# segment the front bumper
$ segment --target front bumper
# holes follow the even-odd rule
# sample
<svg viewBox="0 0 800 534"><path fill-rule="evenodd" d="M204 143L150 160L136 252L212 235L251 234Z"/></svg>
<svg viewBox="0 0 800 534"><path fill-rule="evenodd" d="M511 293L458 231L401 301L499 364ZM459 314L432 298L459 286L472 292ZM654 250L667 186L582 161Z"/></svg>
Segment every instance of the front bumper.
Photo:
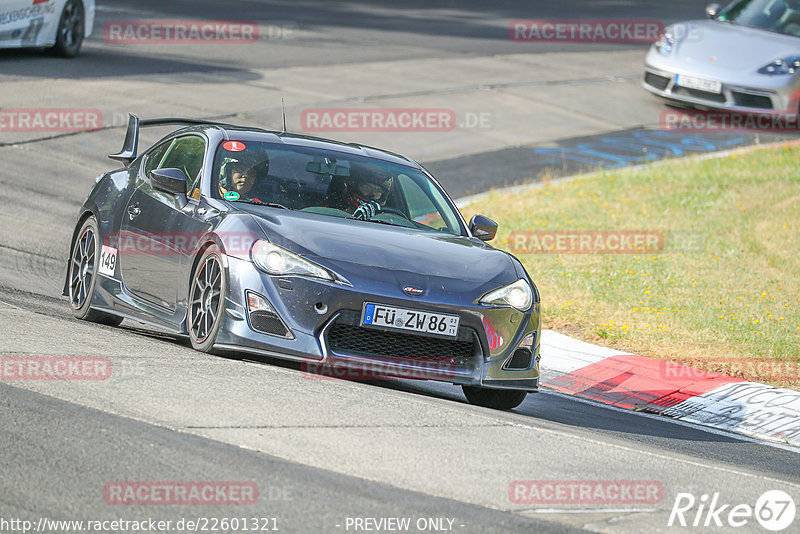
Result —
<svg viewBox="0 0 800 534"><path fill-rule="evenodd" d="M666 59L651 51L648 55L642 80L642 87L657 96L674 102L702 109L724 110L744 113L776 115L798 112L798 98L792 77L743 76L739 79L722 78L713 74L705 73L702 69L690 70L675 67ZM675 84L677 75L720 81L722 85L722 93L716 93L683 87Z"/></svg>
<svg viewBox="0 0 800 534"><path fill-rule="evenodd" d="M379 375L447 382L456 384L531 391L538 391L539 373L540 308L538 302L526 313L507 308L493 308L465 302L437 302L406 297L399 288L384 287L382 291L362 291L350 285L300 277L278 277L264 274L248 261L228 256L229 291L223 323L214 348L301 361L313 372L329 366L354 370L354 376L378 378ZM414 334L379 331L360 327L358 322L364 302L376 302L388 305L458 315L460 323L457 354L440 338L428 338ZM255 292L268 300L291 335L271 335L255 331L248 315L246 291ZM354 332L368 341L377 336L383 348L389 345L397 348L397 355L381 351L357 350L351 345L337 343L343 333ZM518 361L509 369L509 364L523 339L532 336L529 362L520 366ZM426 350L428 339L433 350Z"/></svg>

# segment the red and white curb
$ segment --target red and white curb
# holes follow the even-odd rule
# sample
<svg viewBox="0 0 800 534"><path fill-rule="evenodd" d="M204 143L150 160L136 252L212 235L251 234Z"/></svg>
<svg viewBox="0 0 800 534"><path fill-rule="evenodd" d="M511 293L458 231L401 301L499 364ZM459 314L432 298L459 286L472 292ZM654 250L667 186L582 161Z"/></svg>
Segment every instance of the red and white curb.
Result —
<svg viewBox="0 0 800 534"><path fill-rule="evenodd" d="M541 344L541 386L563 393L637 411L658 414L680 420L743 434L757 438L800 446L800 392L760 384L667 362L626 353L584 342L550 330L543 330Z"/></svg>
<svg viewBox="0 0 800 534"><path fill-rule="evenodd" d="M580 341L550 330L543 330L541 342L541 385L556 391L622 408L657 414L688 422L739 433L760 439L800 446L800 392L765 385L626 353ZM520 193L525 190L543 188L542 181L523 185L496 189L455 200L459 209L485 200L491 195ZM800 145L800 140L737 148L694 156L685 159L700 160L712 159L777 147ZM563 177L550 181L550 185L605 173L607 168L593 173ZM666 158L661 160L627 167L636 170L668 164L677 158Z"/></svg>

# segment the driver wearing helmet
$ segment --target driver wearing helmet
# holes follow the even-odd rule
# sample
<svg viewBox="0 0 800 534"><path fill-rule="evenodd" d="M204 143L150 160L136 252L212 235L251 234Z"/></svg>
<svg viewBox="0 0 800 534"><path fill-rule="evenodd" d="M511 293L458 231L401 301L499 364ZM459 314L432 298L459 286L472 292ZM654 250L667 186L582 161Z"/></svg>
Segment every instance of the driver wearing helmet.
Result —
<svg viewBox="0 0 800 534"><path fill-rule="evenodd" d="M227 163L224 173L225 178L220 180L219 190L221 195L225 196L225 193L233 192L237 193L240 197L248 194L256 183L255 169L241 162L232 162Z"/></svg>
<svg viewBox="0 0 800 534"><path fill-rule="evenodd" d="M385 204L393 184L393 177L386 169L374 164L361 164L355 162L351 164L349 178L345 180L343 190L330 197L328 201L328 206L336 208L351 214L357 219L369 219L379 212Z"/></svg>
<svg viewBox="0 0 800 534"><path fill-rule="evenodd" d="M268 155L264 154L257 158L231 158L222 165L219 182L219 193L223 198L234 200L241 198L264 202L256 196L264 196L265 192L261 191L261 183L268 173L269 165ZM235 193L236 198L228 198L232 195L225 196L229 193Z"/></svg>

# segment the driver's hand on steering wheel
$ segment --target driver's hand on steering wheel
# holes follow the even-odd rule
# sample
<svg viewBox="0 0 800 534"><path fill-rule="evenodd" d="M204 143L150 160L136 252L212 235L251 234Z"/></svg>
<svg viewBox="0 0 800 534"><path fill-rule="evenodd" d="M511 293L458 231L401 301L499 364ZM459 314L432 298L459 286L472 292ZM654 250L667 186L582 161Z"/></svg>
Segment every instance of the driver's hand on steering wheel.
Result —
<svg viewBox="0 0 800 534"><path fill-rule="evenodd" d="M353 213L354 218L361 220L366 220L370 219L376 215L377 213L381 211L381 206L378 202L374 201L360 203L360 205Z"/></svg>

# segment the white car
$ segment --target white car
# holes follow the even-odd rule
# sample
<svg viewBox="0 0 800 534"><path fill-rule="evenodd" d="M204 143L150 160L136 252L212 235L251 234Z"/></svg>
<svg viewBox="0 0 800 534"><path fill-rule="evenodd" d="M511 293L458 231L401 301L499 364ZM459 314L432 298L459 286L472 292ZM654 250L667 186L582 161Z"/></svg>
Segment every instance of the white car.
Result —
<svg viewBox="0 0 800 534"><path fill-rule="evenodd" d="M62 57L74 57L79 53L83 40L91 35L95 14L95 0L0 0L0 48L49 48Z"/></svg>
<svg viewBox="0 0 800 534"><path fill-rule="evenodd" d="M673 103L703 109L719 109L743 113L768 114L795 114L800 108L800 0L736 0L723 8L718 4L710 4L706 9L707 20L696 20L675 24L666 28L659 41L653 45L647 55L643 83L645 89Z"/></svg>

